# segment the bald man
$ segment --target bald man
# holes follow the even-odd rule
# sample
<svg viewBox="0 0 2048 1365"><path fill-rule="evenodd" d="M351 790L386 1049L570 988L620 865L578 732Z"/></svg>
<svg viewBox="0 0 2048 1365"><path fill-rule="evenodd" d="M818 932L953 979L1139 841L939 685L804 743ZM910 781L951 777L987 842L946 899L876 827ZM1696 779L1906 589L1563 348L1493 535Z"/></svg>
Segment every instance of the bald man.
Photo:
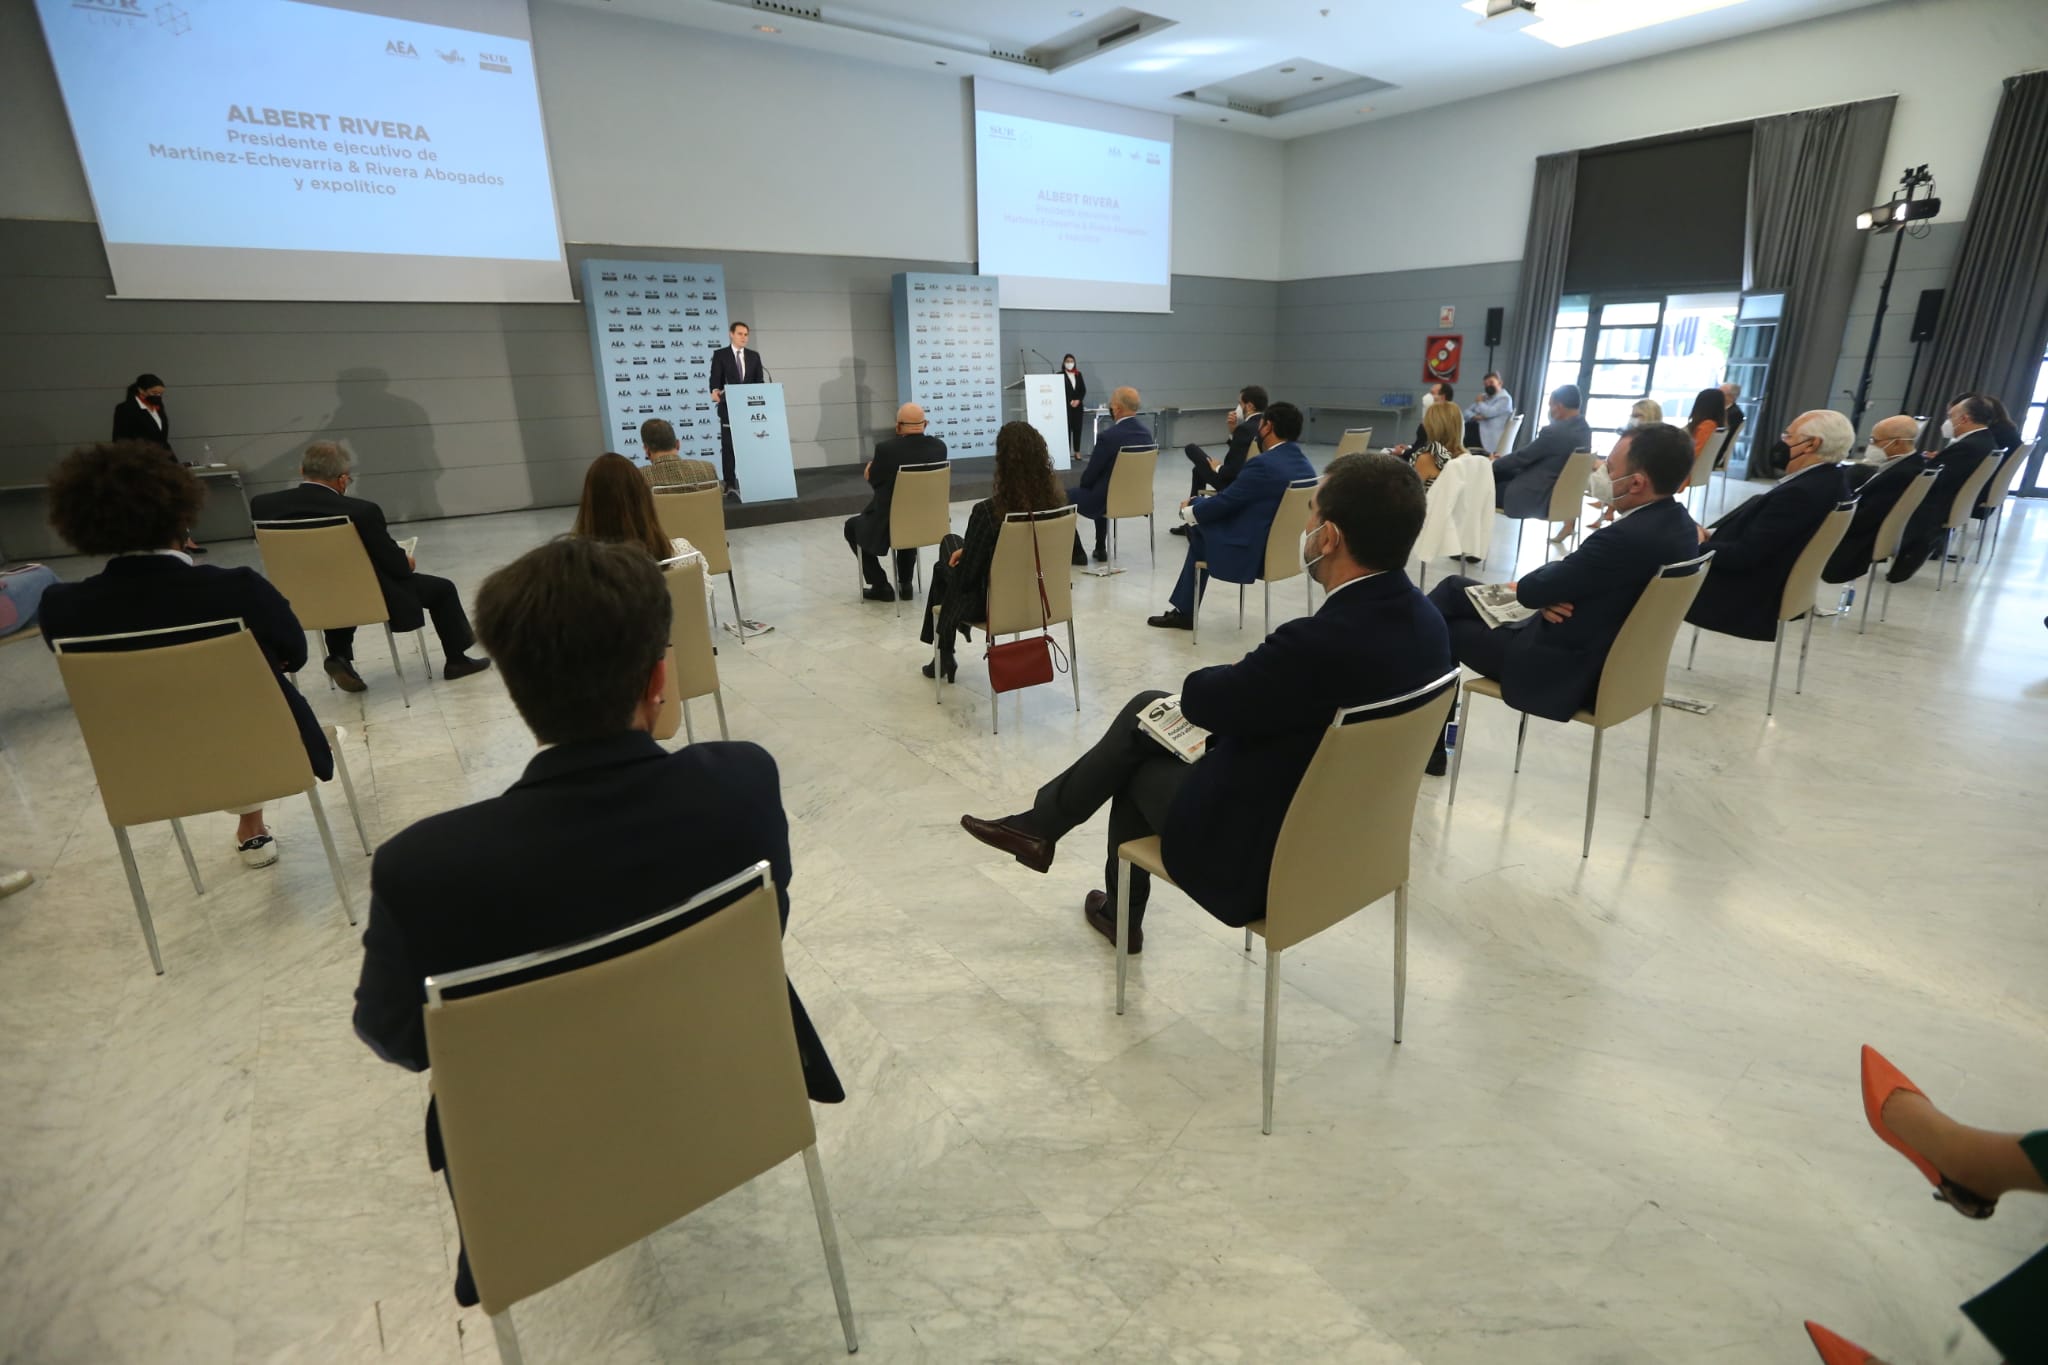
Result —
<svg viewBox="0 0 2048 1365"><path fill-rule="evenodd" d="M1823 571L1823 580L1832 583L1850 582L1868 572L1878 530L1899 499L1916 478L1932 467L1916 449L1920 425L1915 418L1903 414L1883 418L1873 428L1862 460L1845 467L1852 487L1860 497L1851 524Z"/></svg>
<svg viewBox="0 0 2048 1365"><path fill-rule="evenodd" d="M898 550L895 555L896 586L892 589L879 558L890 550L890 512L895 480L902 468L946 461L949 453L943 440L926 433L926 415L919 405L909 402L899 407L892 437L879 441L863 474L873 490L868 507L845 522L845 541L858 557L865 582L864 598L881 602L912 599L916 550Z"/></svg>
<svg viewBox="0 0 2048 1365"><path fill-rule="evenodd" d="M1099 564L1107 561L1107 539L1106 500L1112 473L1121 449L1157 446L1153 435L1136 417L1142 399L1134 387L1124 386L1114 389L1108 404L1113 423L1098 436L1077 485L1067 491L1080 516L1095 520L1093 559ZM1074 564L1086 563L1077 533L1073 553Z"/></svg>

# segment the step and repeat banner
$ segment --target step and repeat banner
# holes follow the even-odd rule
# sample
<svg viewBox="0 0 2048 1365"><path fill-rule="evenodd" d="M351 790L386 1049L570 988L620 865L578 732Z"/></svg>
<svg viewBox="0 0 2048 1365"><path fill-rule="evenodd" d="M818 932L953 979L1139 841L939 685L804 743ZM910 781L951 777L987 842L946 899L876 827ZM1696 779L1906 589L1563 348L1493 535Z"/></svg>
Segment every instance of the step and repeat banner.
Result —
<svg viewBox="0 0 2048 1365"><path fill-rule="evenodd" d="M996 278L951 274L901 273L892 277L899 402L915 402L925 409L929 434L943 438L954 458L992 457L1001 415L999 308Z"/></svg>
<svg viewBox="0 0 2048 1365"><path fill-rule="evenodd" d="M644 464L639 425L651 417L665 418L675 427L682 456L720 463L720 421L708 387L711 352L728 343L723 266L665 261L589 260L582 262L582 285L605 421L606 447Z"/></svg>

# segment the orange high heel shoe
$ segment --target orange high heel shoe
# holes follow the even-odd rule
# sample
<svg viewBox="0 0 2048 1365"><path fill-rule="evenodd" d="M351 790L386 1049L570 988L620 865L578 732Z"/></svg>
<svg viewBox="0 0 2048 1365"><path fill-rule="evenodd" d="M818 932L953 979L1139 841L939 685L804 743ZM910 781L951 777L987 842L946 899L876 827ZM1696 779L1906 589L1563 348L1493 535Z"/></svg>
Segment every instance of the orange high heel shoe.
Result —
<svg viewBox="0 0 2048 1365"><path fill-rule="evenodd" d="M1808 1319L1803 1325L1824 1365L1865 1365L1876 1361L1872 1354Z"/></svg>
<svg viewBox="0 0 2048 1365"><path fill-rule="evenodd" d="M1986 1219L1994 1214L1997 1202L1995 1198L1986 1198L1948 1179L1925 1157L1911 1147L1885 1124L1882 1117L1883 1106L1892 1095L1901 1091L1925 1096L1923 1092L1875 1049L1864 1044L1861 1054L1861 1079L1863 1100L1867 1121L1880 1139L1909 1160L1935 1188L1935 1199L1948 1204L1964 1217Z"/></svg>

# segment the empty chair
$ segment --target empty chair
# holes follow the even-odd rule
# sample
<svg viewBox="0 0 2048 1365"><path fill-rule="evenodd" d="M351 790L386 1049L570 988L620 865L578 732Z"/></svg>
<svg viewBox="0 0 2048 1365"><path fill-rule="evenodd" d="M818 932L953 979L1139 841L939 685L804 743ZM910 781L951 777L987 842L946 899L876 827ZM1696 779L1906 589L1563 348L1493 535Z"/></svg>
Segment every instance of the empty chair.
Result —
<svg viewBox="0 0 2048 1365"><path fill-rule="evenodd" d="M409 708L409 693L383 593L359 534L346 516L253 522L254 533L266 576L289 601L301 625L313 633L376 624L383 626L404 705ZM424 643L425 622L414 633L424 670L431 681L432 673Z"/></svg>
<svg viewBox="0 0 2048 1365"><path fill-rule="evenodd" d="M721 485L715 481L706 481L684 488L659 488L653 491L655 506L663 533L670 537L684 539L704 556L706 576L726 575L737 622L732 630L744 644L749 628L741 608L725 522L725 500ZM712 607L714 625L717 620L715 602Z"/></svg>
<svg viewBox="0 0 2048 1365"><path fill-rule="evenodd" d="M710 695L714 701L721 739L729 739L716 660L703 562L694 554L684 559L664 561L662 566L673 608L668 659L668 679L653 733L657 740L668 740L682 727L688 742L694 742L694 731L688 712L688 700Z"/></svg>
<svg viewBox="0 0 2048 1365"><path fill-rule="evenodd" d="M1858 634L1865 633L1871 596L1874 592L1878 568L1896 558L1906 526L1939 477L1939 470L1931 468L1908 483L1880 525L1873 543L1873 553L1859 621ZM1880 623L1885 620L1891 585L1888 577L1885 583L1885 605L1880 612Z"/></svg>
<svg viewBox="0 0 2048 1365"><path fill-rule="evenodd" d="M1354 453L1362 453L1369 450L1373 428L1348 428L1343 431L1334 456L1341 456Z"/></svg>
<svg viewBox="0 0 2048 1365"><path fill-rule="evenodd" d="M1693 514L1703 525L1708 514L1712 474L1718 469L1723 469L1736 432L1735 427L1719 427L1697 454L1688 481L1688 487L1699 490L1699 499Z"/></svg>
<svg viewBox="0 0 2048 1365"><path fill-rule="evenodd" d="M1551 490L1549 506L1545 517L1546 531L1550 525L1562 524L1574 528L1574 545L1583 529L1585 506L1590 478L1596 461L1590 450L1579 450L1570 454ZM1522 533L1527 521L1538 518L1517 518L1517 536L1515 564L1519 569Z"/></svg>
<svg viewBox="0 0 2048 1365"><path fill-rule="evenodd" d="M1571 720L1594 728L1581 857L1588 857L1595 819L1603 732L1649 710L1651 718L1645 784L1644 819L1650 819L1661 725L1661 709L1667 668L1675 637L1704 580L1713 554L1711 550L1695 558L1662 567L1632 608L1605 658L1592 709L1577 710ZM1446 806L1454 805L1463 755L1470 743L1470 700L1475 694L1503 699L1498 680L1476 676L1465 681ZM1527 712L1520 714L1514 765L1518 774L1529 720Z"/></svg>
<svg viewBox="0 0 2048 1365"><path fill-rule="evenodd" d="M83 736L155 972L165 971L150 909L128 835L131 826L169 821L196 893L205 891L180 818L261 806L301 792L308 798L348 924L357 923L305 743L273 668L243 621L236 619L109 635L51 638L60 673ZM356 803L339 742L332 749L353 812Z"/></svg>
<svg viewBox="0 0 2048 1365"><path fill-rule="evenodd" d="M2022 467L2033 451L2036 443L2022 443L2009 452L1995 474L1988 480L1983 493L1972 512L1979 525L1975 558L1981 563L1985 552L1985 537L1988 530L1992 538L1991 552L1995 555L1997 534L2002 520L2002 508Z"/></svg>
<svg viewBox="0 0 2048 1365"><path fill-rule="evenodd" d="M908 550L913 552L926 546L937 546L950 532L950 463L942 461L923 465L905 465L898 470L891 501L889 535L891 558L894 552ZM921 563L919 559L914 570L914 581L921 596ZM895 611L901 615L900 594Z"/></svg>
<svg viewBox="0 0 2048 1365"><path fill-rule="evenodd" d="M1791 569L1781 595L1766 710L1767 717L1774 712L1775 689L1780 670L1785 623L1802 616L1806 617L1795 682L1795 694L1803 692L1803 675L1811 637L1814 600L1826 561L1845 535L1854 511L1855 501L1853 497L1837 505L1817 527ZM1688 654L1687 669L1692 669L1701 633L1697 626Z"/></svg>
<svg viewBox="0 0 2048 1365"><path fill-rule="evenodd" d="M1121 448L1111 472L1105 500L1104 518L1109 522L1111 559L1114 564L1118 547L1117 524L1120 519L1143 517L1148 521L1148 541L1152 561L1156 566L1156 531L1154 513L1154 479L1158 454L1157 446ZM1090 572L1106 573L1114 572L1114 568L1107 567Z"/></svg>
<svg viewBox="0 0 2048 1365"><path fill-rule="evenodd" d="M1069 548L1075 531L1076 509L1069 506L1045 511L1008 513L999 534L991 565L987 593L987 621L973 624L993 644L1000 635L1033 635L1052 625L1065 623L1068 638L1067 663L1078 713L1080 708L1077 649L1074 632ZM999 733L1000 693L992 696L992 731ZM943 703L939 676L934 677L935 702ZM935 675L939 673L936 643L933 658Z"/></svg>
<svg viewBox="0 0 2048 1365"><path fill-rule="evenodd" d="M505 1365L522 1361L511 1311L515 1304L630 1246L798 1154L802 1155L847 1351L857 1350L857 1339L792 1021L773 883L765 861L665 912L577 944L427 978L424 1023L432 1065L432 1086L456 1216L482 1309L489 1315Z"/></svg>
<svg viewBox="0 0 2048 1365"><path fill-rule="evenodd" d="M1952 552L1958 556L1958 582L1961 578L1963 554L1966 550L1964 535L1972 520L1972 514L1985 487L1999 470L1999 461L1985 458L1957 489L1940 529L1941 543L1935 554L1938 560L1937 593L1943 590L1947 562Z"/></svg>
<svg viewBox="0 0 2048 1365"><path fill-rule="evenodd" d="M1275 846L1264 917L1247 926L1247 947L1254 932L1266 940L1261 1131L1271 1134L1276 1058L1281 953L1387 896L1394 894L1393 1040L1400 1043L1405 1002L1408 883L1413 815L1423 771L1445 719L1459 674L1456 670L1406 695L1337 711L1290 802ZM1159 837L1124 842L1118 849L1116 1013L1123 1015L1128 964L1130 867L1137 866L1169 886Z"/></svg>
<svg viewBox="0 0 2048 1365"><path fill-rule="evenodd" d="M1498 456L1512 450L1524 420L1524 413L1515 413L1510 415L1504 428L1500 439L1488 454Z"/></svg>
<svg viewBox="0 0 2048 1365"><path fill-rule="evenodd" d="M1308 508L1318 483L1315 477L1289 483L1274 514L1267 538L1263 564L1257 580L1264 584L1265 629L1271 631L1271 584L1297 575L1304 578L1306 608L1313 612L1313 580L1304 571L1300 549L1302 529L1307 523ZM1204 594L1199 589L1200 575L1208 573L1207 561L1197 561L1198 585L1191 622L1193 640L1198 643L1200 610ZM1239 583L1238 626L1243 627L1245 583ZM1211 576L1211 582L1229 583L1233 580Z"/></svg>

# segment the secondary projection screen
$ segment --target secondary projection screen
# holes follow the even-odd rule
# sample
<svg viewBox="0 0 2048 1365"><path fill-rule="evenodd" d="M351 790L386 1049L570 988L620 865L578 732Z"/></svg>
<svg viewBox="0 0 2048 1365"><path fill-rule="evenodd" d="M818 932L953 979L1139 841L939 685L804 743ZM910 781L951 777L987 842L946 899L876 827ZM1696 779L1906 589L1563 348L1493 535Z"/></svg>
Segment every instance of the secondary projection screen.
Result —
<svg viewBox="0 0 2048 1365"><path fill-rule="evenodd" d="M158 298L523 302L572 300L551 181L524 0L38 0L42 24L96 207L117 296Z"/></svg>
<svg viewBox="0 0 2048 1365"><path fill-rule="evenodd" d="M1154 312L1170 312L1173 119L1168 116L974 79L979 274L999 276L1002 308Z"/></svg>

